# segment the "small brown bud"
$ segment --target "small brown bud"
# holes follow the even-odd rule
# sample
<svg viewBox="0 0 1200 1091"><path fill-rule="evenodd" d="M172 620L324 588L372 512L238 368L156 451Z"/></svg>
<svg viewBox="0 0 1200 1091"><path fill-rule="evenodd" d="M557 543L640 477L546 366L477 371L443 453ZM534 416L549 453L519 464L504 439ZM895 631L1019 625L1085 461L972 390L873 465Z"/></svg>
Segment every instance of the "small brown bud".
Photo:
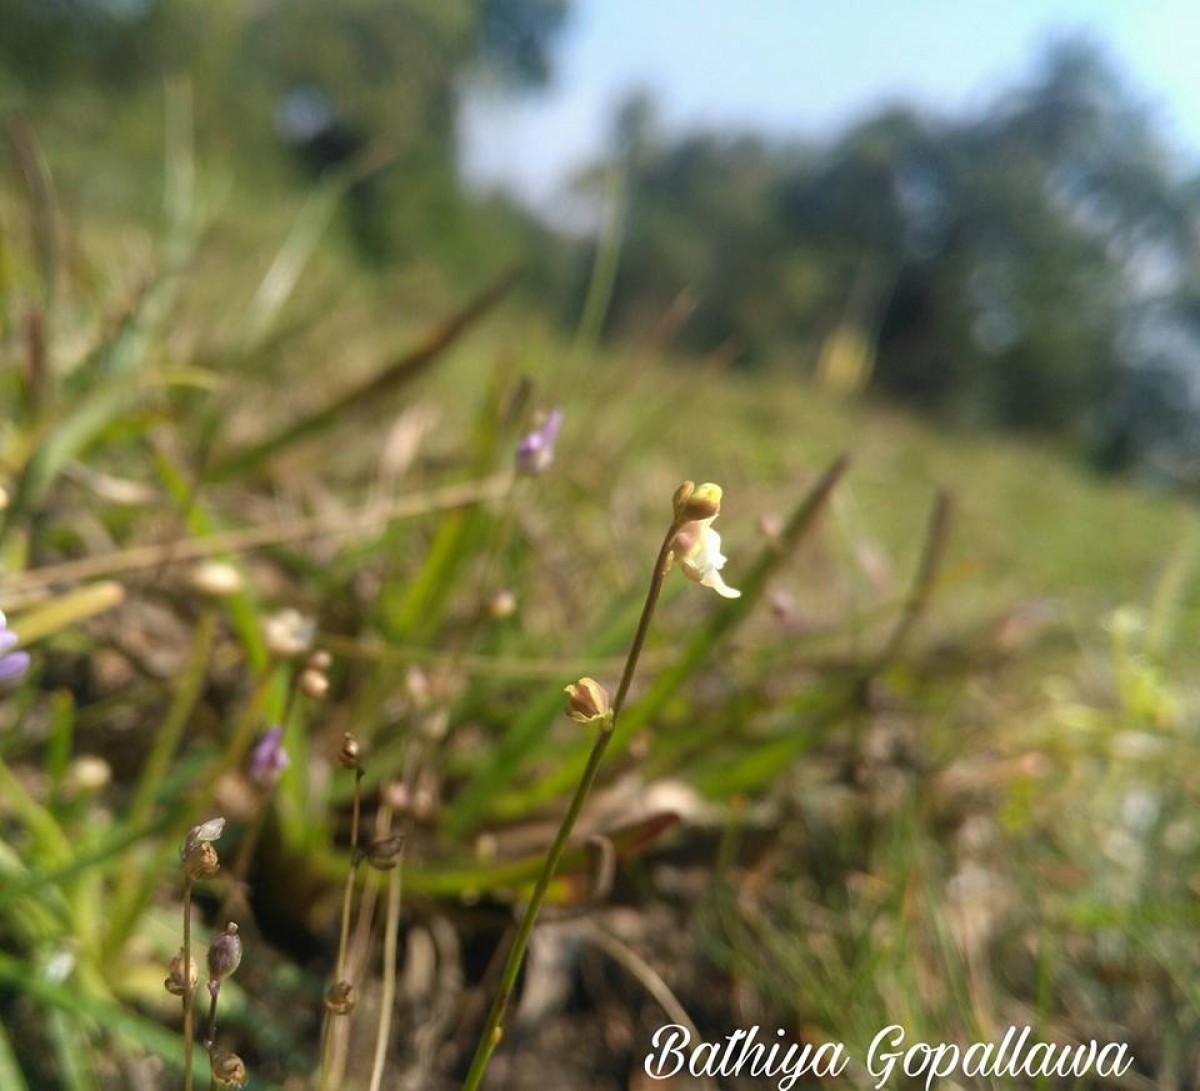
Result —
<svg viewBox="0 0 1200 1091"><path fill-rule="evenodd" d="M355 736L350 733L345 733L343 743L338 755L338 761L345 769L358 769L360 765L360 746Z"/></svg>
<svg viewBox="0 0 1200 1091"><path fill-rule="evenodd" d="M518 601L515 593L512 589L507 588L497 591L487 602L487 613L492 620L502 620L512 616L517 611Z"/></svg>
<svg viewBox="0 0 1200 1091"><path fill-rule="evenodd" d="M329 986L325 996L325 1006L332 1015L346 1015L353 1011L357 1001L356 991L352 983L346 980L341 980Z"/></svg>
<svg viewBox="0 0 1200 1091"><path fill-rule="evenodd" d="M229 921L224 931L215 936L208 949L207 958L210 991L213 991L214 983L218 983L236 971L242 958L242 942L240 938L238 924Z"/></svg>
<svg viewBox="0 0 1200 1091"><path fill-rule="evenodd" d="M315 670L323 673L328 671L332 664L332 656L328 650L324 649L317 649L311 653L305 663L305 668Z"/></svg>
<svg viewBox="0 0 1200 1091"><path fill-rule="evenodd" d="M403 834L395 834L371 842L367 847L364 854L369 865L381 871L390 870L396 866L405 841Z"/></svg>
<svg viewBox="0 0 1200 1091"><path fill-rule="evenodd" d="M312 700L322 700L327 696L329 689L329 682L327 676L321 671L311 667L307 667L300 674L297 681L297 686L301 693Z"/></svg>
<svg viewBox="0 0 1200 1091"><path fill-rule="evenodd" d="M611 705L608 693L600 684L590 677L583 677L576 683L568 685L564 689L568 696L566 712L570 718L582 724L590 724L611 718Z"/></svg>
<svg viewBox="0 0 1200 1091"><path fill-rule="evenodd" d="M214 1085L222 1090L237 1091L245 1087L248 1079L246 1067L242 1059L237 1054L226 1051L214 1051L210 1055L210 1066Z"/></svg>
<svg viewBox="0 0 1200 1091"><path fill-rule="evenodd" d="M195 958L190 959L189 971L185 979L184 962L184 953L182 948L170 964L169 976L164 982L165 989L173 995L182 997L189 991L195 989L199 979L199 973Z"/></svg>

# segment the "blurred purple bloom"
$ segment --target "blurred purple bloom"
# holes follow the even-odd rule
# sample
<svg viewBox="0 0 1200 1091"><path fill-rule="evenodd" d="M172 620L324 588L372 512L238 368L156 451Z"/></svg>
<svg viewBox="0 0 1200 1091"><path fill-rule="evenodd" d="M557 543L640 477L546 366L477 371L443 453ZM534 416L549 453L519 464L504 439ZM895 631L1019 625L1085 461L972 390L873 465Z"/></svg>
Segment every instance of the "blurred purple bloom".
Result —
<svg viewBox="0 0 1200 1091"><path fill-rule="evenodd" d="M7 628L7 621L4 614L0 610L0 682L8 681L16 679L23 675L29 667L31 662L29 654L23 651L10 651L18 642L18 635Z"/></svg>
<svg viewBox="0 0 1200 1091"><path fill-rule="evenodd" d="M553 463L555 455L555 445L562 424L563 414L558 408L549 413L540 427L533 430L521 439L516 450L516 468L519 473L534 475L541 473Z"/></svg>
<svg viewBox="0 0 1200 1091"><path fill-rule="evenodd" d="M250 755L249 774L252 781L263 789L270 789L276 784L291 762L283 744L283 727L277 725L271 728L258 739Z"/></svg>

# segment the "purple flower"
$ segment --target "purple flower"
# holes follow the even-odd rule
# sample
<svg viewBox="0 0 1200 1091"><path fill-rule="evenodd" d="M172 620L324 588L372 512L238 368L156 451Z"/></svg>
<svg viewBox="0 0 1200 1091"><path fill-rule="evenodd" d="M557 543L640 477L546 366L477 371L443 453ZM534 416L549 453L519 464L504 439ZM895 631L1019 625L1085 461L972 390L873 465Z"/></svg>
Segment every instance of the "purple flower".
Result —
<svg viewBox="0 0 1200 1091"><path fill-rule="evenodd" d="M523 437L517 446L515 462L518 473L533 475L540 474L554 462L556 441L562 424L563 414L558 408L548 414L542 424Z"/></svg>
<svg viewBox="0 0 1200 1091"><path fill-rule="evenodd" d="M271 728L258 739L250 755L249 768L250 779L261 788L268 790L274 787L291 762L283 744L283 727L276 725Z"/></svg>
<svg viewBox="0 0 1200 1091"><path fill-rule="evenodd" d="M18 678L26 672L31 662L29 654L23 651L10 651L19 641L18 635L7 628L7 621L2 611L0 611L0 682L10 681Z"/></svg>

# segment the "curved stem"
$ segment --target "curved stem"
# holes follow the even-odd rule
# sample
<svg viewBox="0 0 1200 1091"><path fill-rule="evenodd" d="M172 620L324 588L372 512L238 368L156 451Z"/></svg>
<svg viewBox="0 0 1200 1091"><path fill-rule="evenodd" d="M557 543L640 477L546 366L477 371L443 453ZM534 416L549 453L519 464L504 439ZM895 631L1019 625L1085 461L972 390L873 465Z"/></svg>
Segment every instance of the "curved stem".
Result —
<svg viewBox="0 0 1200 1091"><path fill-rule="evenodd" d="M673 521L659 551L646 599L611 709L611 715L598 732L581 779L548 852L517 931L462 1091L478 1091L491 1056L502 1037L502 1022L522 964L540 909L573 829L597 777L601 763L614 731L619 714L627 696L671 559L671 548L680 525Z"/></svg>

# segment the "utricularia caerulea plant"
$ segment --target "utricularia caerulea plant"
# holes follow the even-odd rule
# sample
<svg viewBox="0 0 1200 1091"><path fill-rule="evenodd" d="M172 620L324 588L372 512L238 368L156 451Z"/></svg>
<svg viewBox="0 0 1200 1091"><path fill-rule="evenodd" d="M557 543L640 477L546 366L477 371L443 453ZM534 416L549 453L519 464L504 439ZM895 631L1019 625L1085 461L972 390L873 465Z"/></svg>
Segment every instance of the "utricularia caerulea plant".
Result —
<svg viewBox="0 0 1200 1091"><path fill-rule="evenodd" d="M20 650L13 650L19 641L18 635L8 628L5 614L0 610L0 683L18 679L28 670L31 661L28 653Z"/></svg>

